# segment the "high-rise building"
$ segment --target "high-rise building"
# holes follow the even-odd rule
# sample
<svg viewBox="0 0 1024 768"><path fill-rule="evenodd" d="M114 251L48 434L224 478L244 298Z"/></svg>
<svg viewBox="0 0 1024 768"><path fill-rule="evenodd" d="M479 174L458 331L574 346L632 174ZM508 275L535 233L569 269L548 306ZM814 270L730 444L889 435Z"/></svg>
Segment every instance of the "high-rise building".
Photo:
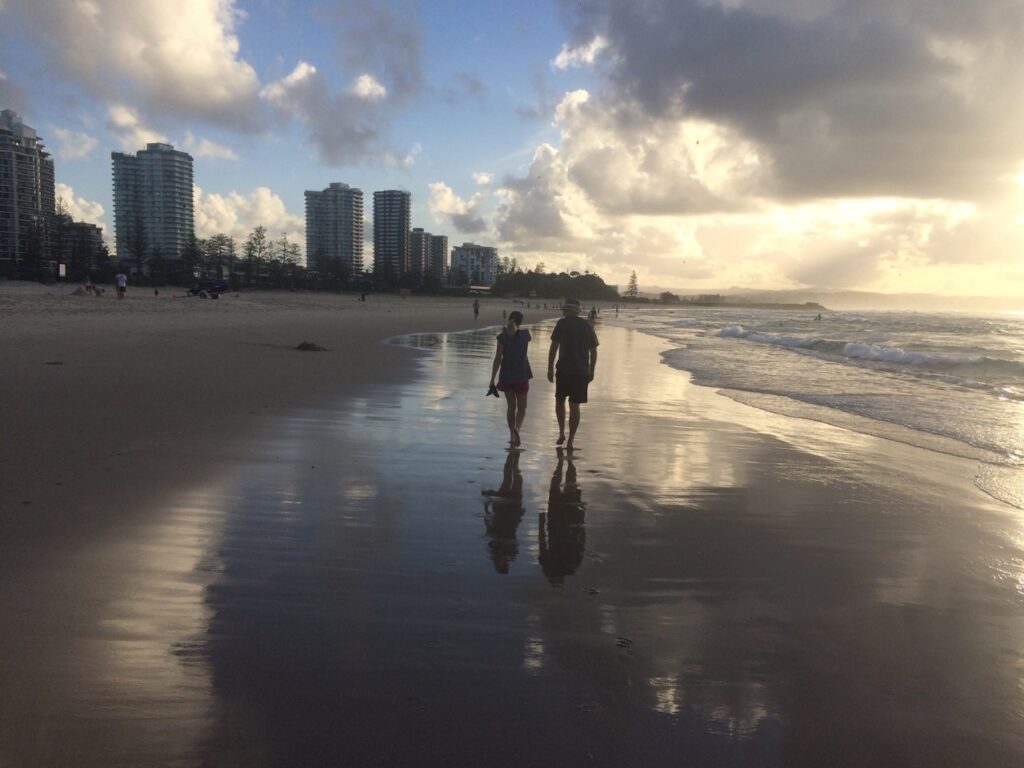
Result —
<svg viewBox="0 0 1024 768"><path fill-rule="evenodd" d="M193 157L164 143L148 143L146 149L135 154L112 152L114 219L117 258L143 266L147 258L158 255L165 259L181 259L194 237Z"/></svg>
<svg viewBox="0 0 1024 768"><path fill-rule="evenodd" d="M448 267L448 237L443 235L429 235L429 241L427 263L427 272L432 274L442 280L446 274Z"/></svg>
<svg viewBox="0 0 1024 768"><path fill-rule="evenodd" d="M11 275L18 270L18 265L28 261L40 268L54 257L53 229L55 209L55 182L53 161L34 129L24 124L19 116L11 110L3 110L0 114L0 271Z"/></svg>
<svg viewBox="0 0 1024 768"><path fill-rule="evenodd" d="M451 271L452 279L461 282L467 282L471 285L489 286L494 284L497 275L498 253L496 248L469 243L465 243L461 246L457 246L452 250L451 265Z"/></svg>
<svg viewBox="0 0 1024 768"><path fill-rule="evenodd" d="M432 235L421 228L413 228L410 234L410 243L409 256L406 266L406 272L414 272L422 275L426 273L429 254L429 246Z"/></svg>
<svg viewBox="0 0 1024 768"><path fill-rule="evenodd" d="M69 279L76 280L90 277L101 265L101 260L107 256L101 228L95 224L84 222L75 222L70 215L63 214L56 217L57 247L60 262L67 265L67 275Z"/></svg>
<svg viewBox="0 0 1024 768"><path fill-rule="evenodd" d="M411 193L397 190L374 191L374 271L386 280L396 282L407 269L409 259L411 212Z"/></svg>
<svg viewBox="0 0 1024 768"><path fill-rule="evenodd" d="M362 271L364 241L363 192L346 184L334 182L322 191L306 191L306 250L307 266L322 273L338 275L345 273L351 275Z"/></svg>

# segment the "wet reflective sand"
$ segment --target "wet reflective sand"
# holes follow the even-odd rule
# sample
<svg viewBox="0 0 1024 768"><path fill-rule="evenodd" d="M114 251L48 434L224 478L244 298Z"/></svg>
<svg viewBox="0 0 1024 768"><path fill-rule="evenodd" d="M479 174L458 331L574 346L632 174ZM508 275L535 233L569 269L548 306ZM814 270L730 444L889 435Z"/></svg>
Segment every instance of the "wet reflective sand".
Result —
<svg viewBox="0 0 1024 768"><path fill-rule="evenodd" d="M1014 766L1024 764L1024 517L973 488L971 463L749 408L688 384L684 375L658 363L661 341L625 329L605 326L598 372L573 456L556 453L550 385L535 380L520 454L507 454L503 404L485 396L493 332L410 338L425 349L419 378L329 410L295 413L270 440L248 447L215 481L183 491L148 517L4 579L0 601L0 765L429 765ZM543 371L547 332L534 329L533 369ZM0 548L29 562L14 541Z"/></svg>

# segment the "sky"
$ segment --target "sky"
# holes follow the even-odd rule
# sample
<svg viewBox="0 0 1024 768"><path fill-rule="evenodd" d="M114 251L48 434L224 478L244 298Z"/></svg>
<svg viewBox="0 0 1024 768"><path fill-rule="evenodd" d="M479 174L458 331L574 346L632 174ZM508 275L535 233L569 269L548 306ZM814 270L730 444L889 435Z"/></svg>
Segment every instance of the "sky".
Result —
<svg viewBox="0 0 1024 768"><path fill-rule="evenodd" d="M413 225L460 242L492 245L524 267L595 272L622 287L635 270L641 290L657 287L690 293L716 289L833 289L982 296L1024 296L1024 0L588 0L299 2L295 0L0 0L0 108L12 108L39 133L54 156L58 191L77 218L98 223L112 240L111 151L138 151L151 141L167 141L194 156L197 236L228 233L242 240L257 224L304 244L304 191L343 181L363 190L369 220L374 189L404 189L412 193Z"/></svg>

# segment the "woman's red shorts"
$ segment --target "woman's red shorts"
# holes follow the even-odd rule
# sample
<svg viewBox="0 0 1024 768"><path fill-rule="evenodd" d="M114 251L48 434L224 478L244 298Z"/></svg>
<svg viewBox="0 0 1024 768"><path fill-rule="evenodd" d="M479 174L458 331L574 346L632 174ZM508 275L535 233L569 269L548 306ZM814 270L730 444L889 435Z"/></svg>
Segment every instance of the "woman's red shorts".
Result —
<svg viewBox="0 0 1024 768"><path fill-rule="evenodd" d="M500 383L496 386L498 390L504 392L510 392L524 394L528 392L529 388L529 380L524 380L520 382L508 383L504 384Z"/></svg>

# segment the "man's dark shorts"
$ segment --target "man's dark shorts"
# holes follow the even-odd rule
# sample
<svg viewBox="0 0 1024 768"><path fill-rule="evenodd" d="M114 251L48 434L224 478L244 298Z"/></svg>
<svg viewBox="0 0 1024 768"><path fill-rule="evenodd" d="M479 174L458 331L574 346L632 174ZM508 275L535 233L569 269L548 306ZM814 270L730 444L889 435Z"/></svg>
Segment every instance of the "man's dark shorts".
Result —
<svg viewBox="0 0 1024 768"><path fill-rule="evenodd" d="M561 399L567 397L570 403L584 404L588 402L588 392L589 376L570 374L556 373L556 399Z"/></svg>

